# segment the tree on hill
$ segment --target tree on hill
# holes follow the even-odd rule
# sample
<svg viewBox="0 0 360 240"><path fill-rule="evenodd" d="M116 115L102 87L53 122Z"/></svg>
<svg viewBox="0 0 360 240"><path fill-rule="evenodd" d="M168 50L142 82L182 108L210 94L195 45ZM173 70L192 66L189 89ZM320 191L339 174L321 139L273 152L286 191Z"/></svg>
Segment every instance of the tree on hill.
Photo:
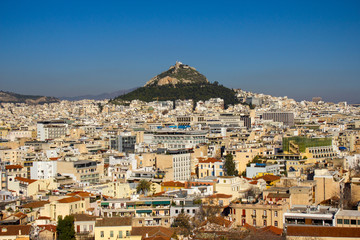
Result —
<svg viewBox="0 0 360 240"><path fill-rule="evenodd" d="M236 176L238 175L238 171L236 169L235 163L233 159L233 155L229 153L225 156L225 160L224 167L226 176Z"/></svg>
<svg viewBox="0 0 360 240"><path fill-rule="evenodd" d="M136 188L137 192L137 193L141 193L145 194L145 193L150 191L151 187L151 183L143 179L138 183L138 184Z"/></svg>
<svg viewBox="0 0 360 240"><path fill-rule="evenodd" d="M75 237L74 220L74 217L72 216L65 216L64 220L60 215L58 219L57 231L59 239L60 240L73 240L77 239Z"/></svg>

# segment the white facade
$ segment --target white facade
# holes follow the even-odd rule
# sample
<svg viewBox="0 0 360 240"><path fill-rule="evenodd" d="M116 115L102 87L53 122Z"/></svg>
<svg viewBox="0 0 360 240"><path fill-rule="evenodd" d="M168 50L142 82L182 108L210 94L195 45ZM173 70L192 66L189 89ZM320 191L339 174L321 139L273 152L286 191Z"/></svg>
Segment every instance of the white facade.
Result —
<svg viewBox="0 0 360 240"><path fill-rule="evenodd" d="M31 180L32 179L37 179L35 180L42 179L47 179L55 177L57 174L57 161L35 161L30 169Z"/></svg>
<svg viewBox="0 0 360 240"><path fill-rule="evenodd" d="M177 154L173 155L173 163L174 177L174 181L186 181L190 179L191 175L191 168L190 153L185 153L183 154Z"/></svg>

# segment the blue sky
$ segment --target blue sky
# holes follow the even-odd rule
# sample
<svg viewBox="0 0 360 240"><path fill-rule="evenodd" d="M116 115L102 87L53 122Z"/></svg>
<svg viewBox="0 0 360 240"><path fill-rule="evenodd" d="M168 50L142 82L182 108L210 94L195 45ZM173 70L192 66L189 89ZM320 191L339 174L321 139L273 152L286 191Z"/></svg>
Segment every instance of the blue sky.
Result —
<svg viewBox="0 0 360 240"><path fill-rule="evenodd" d="M288 96L299 100L319 96L328 101L346 101L359 103L360 77L360 1L161 1L11 1L1 0L0 5L0 89L19 93L58 96L72 96L108 92L142 86L152 77L165 70L177 60L195 67L211 81L218 81L225 86L280 96Z"/></svg>

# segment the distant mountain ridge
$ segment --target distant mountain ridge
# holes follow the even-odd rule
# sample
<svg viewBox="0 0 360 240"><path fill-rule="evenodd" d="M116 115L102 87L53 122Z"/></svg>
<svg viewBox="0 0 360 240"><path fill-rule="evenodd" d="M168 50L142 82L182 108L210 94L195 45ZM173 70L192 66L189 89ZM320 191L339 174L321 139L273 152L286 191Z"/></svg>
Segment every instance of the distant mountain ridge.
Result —
<svg viewBox="0 0 360 240"><path fill-rule="evenodd" d="M45 96L29 95L24 95L11 92L3 91L0 90L0 102L3 103L18 103L37 104L52 103L61 101L58 98Z"/></svg>
<svg viewBox="0 0 360 240"><path fill-rule="evenodd" d="M86 95L70 97L59 97L61 100L76 101L87 99L92 100L99 100L112 99L120 95L122 95L131 92L138 88L132 88L130 89L126 89L115 91L116 92L97 94L99 95Z"/></svg>
<svg viewBox="0 0 360 240"><path fill-rule="evenodd" d="M193 99L195 102L208 100L211 98L220 98L224 99L225 107L231 104L239 103L234 90L225 87L219 84L218 82L210 83L205 76L200 73L194 68L176 61L176 65L172 66L166 71L150 79L144 86L126 94L120 95L109 102L116 104L124 104L125 102L137 99L143 101L149 102L157 100L165 101L170 100L174 101L178 99L182 100L189 99Z"/></svg>

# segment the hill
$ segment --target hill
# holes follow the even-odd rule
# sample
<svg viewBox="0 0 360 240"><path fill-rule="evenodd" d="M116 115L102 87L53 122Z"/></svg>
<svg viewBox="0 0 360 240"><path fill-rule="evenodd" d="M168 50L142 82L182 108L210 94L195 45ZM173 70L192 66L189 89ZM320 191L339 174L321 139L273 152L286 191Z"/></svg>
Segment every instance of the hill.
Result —
<svg viewBox="0 0 360 240"><path fill-rule="evenodd" d="M166 100L175 100L179 99L183 100L188 99L193 99L194 102L202 100L203 101L208 100L211 98L220 98L224 99L225 106L238 103L235 91L217 83L218 82L209 83L206 77L200 73L194 68L178 62L173 66L172 66L166 71L156 76L146 83L144 87L141 87L129 93L117 97L110 101L115 104L120 104L125 101L129 101L137 99L143 101L149 102L157 100L165 101Z"/></svg>
<svg viewBox="0 0 360 240"><path fill-rule="evenodd" d="M60 100L54 97L41 96L29 95L23 95L15 93L3 91L0 91L0 103L20 103L35 104L39 104L50 103L59 102Z"/></svg>

